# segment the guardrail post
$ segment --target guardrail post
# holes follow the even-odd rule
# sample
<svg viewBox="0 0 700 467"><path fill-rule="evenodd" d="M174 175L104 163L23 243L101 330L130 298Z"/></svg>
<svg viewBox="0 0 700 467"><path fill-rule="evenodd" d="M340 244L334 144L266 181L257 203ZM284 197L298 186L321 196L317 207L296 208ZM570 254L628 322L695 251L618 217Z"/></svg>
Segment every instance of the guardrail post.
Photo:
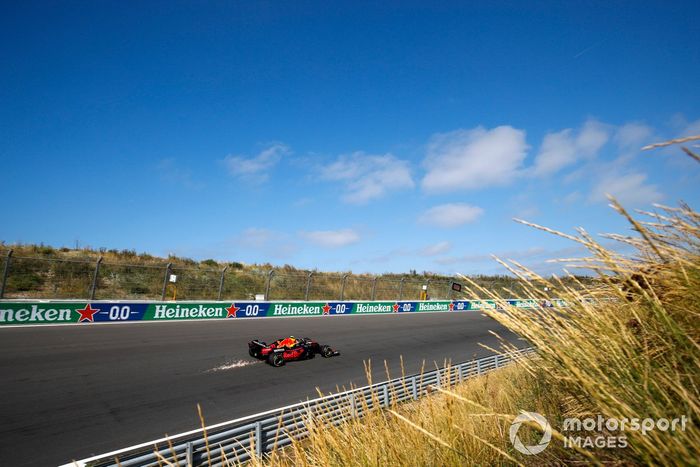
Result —
<svg viewBox="0 0 700 467"><path fill-rule="evenodd" d="M193 467L193 443L189 441L186 445L186 466L189 467Z"/></svg>
<svg viewBox="0 0 700 467"><path fill-rule="evenodd" d="M313 272L309 272L307 276L307 279L305 293L305 301L308 301L309 299L309 294L311 283L312 277L314 273Z"/></svg>
<svg viewBox="0 0 700 467"><path fill-rule="evenodd" d="M464 369L464 364L460 364L457 368L458 368L458 380L461 384L463 382L464 378L464 373L463 375Z"/></svg>
<svg viewBox="0 0 700 467"><path fill-rule="evenodd" d="M384 401L385 407L389 408L389 399L388 384L387 384L383 386L383 391Z"/></svg>
<svg viewBox="0 0 700 467"><path fill-rule="evenodd" d="M221 272L218 296L217 300L221 302L224 284L225 274L229 266L227 264Z"/></svg>
<svg viewBox="0 0 700 467"><path fill-rule="evenodd" d="M411 386L413 399L416 400L418 399L418 390L417 385L416 376L413 376L411 379Z"/></svg>
<svg viewBox="0 0 700 467"><path fill-rule="evenodd" d="M402 300L403 288L405 279L403 276L400 280L399 293L398 299L399 301Z"/></svg>
<svg viewBox="0 0 700 467"><path fill-rule="evenodd" d="M495 356L494 362L495 360L495 369L498 369L499 367L499 356L497 353Z"/></svg>
<svg viewBox="0 0 700 467"><path fill-rule="evenodd" d="M477 359L476 363L477 369L477 375L481 375L482 371L481 370L481 359Z"/></svg>
<svg viewBox="0 0 700 467"><path fill-rule="evenodd" d="M255 453L258 458L262 458L263 449L263 445L262 424L259 420L255 424L255 432L254 436L255 442Z"/></svg>
<svg viewBox="0 0 700 467"><path fill-rule="evenodd" d="M344 299L344 293L348 274L344 274L342 277L341 288L340 297L340 301L343 301Z"/></svg>
<svg viewBox="0 0 700 467"><path fill-rule="evenodd" d="M171 270L172 263L168 263L166 266L162 290L161 301L165 301L166 290L168 282L168 277Z"/></svg>
<svg viewBox="0 0 700 467"><path fill-rule="evenodd" d="M93 278L90 291L90 300L95 300L95 296L100 266L103 260L103 256L100 256L97 261L96 266L94 272Z"/></svg>
<svg viewBox="0 0 700 467"><path fill-rule="evenodd" d="M356 403L355 395L356 394L352 393L349 395L350 407L350 411L351 417L355 418L359 415L358 414Z"/></svg>
<svg viewBox="0 0 700 467"><path fill-rule="evenodd" d="M2 281L0 285L0 299L4 298L4 294L6 283L6 282L9 272L12 254L13 254L13 250L9 250L7 256L2 278Z"/></svg>
<svg viewBox="0 0 700 467"><path fill-rule="evenodd" d="M378 277L375 276L373 280L373 283L371 295L371 300L374 301L376 296L376 286Z"/></svg>
<svg viewBox="0 0 700 467"><path fill-rule="evenodd" d="M265 299L266 301L270 300L270 293L272 276L274 275L274 270L272 269L267 273L267 278L265 290Z"/></svg>

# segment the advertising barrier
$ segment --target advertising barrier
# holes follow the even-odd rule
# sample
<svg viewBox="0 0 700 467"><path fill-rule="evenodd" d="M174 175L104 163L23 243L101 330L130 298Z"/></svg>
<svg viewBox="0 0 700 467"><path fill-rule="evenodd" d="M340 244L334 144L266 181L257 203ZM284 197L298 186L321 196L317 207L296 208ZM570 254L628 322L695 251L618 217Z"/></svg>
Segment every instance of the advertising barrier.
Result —
<svg viewBox="0 0 700 467"><path fill-rule="evenodd" d="M62 324L84 324L113 322L198 320L341 315L407 313L426 312L456 312L499 308L493 300L447 300L445 301L358 301L272 302L252 301L222 302L154 302L64 301L48 301L0 302L0 326L17 325ZM510 305L526 308L533 308L539 306L563 306L563 302L557 301L538 302L533 300L515 300L505 300Z"/></svg>

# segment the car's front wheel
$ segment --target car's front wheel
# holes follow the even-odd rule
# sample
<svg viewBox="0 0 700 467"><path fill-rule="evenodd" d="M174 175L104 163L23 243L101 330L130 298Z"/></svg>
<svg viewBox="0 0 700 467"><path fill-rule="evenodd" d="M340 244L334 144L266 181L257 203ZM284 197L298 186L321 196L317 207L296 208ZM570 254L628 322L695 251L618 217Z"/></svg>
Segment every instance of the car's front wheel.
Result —
<svg viewBox="0 0 700 467"><path fill-rule="evenodd" d="M321 353L323 357L327 358L333 356L333 351L329 346L325 345L321 347Z"/></svg>
<svg viewBox="0 0 700 467"><path fill-rule="evenodd" d="M285 361L283 355L280 353L273 353L269 355L268 359L268 363L275 367L280 367L284 365Z"/></svg>

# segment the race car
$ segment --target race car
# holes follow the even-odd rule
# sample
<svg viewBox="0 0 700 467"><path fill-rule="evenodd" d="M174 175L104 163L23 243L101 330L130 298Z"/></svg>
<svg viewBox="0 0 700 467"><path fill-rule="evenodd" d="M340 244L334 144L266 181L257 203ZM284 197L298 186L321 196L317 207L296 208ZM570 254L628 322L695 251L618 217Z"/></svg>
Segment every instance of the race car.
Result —
<svg viewBox="0 0 700 467"><path fill-rule="evenodd" d="M326 358L334 356L340 355L340 352L326 345L320 345L319 343L308 338L299 338L291 337L281 338L269 344L257 339L249 342L249 354L253 357L261 360L265 360L273 366L278 367L282 366L288 361L301 360L314 358L317 353Z"/></svg>

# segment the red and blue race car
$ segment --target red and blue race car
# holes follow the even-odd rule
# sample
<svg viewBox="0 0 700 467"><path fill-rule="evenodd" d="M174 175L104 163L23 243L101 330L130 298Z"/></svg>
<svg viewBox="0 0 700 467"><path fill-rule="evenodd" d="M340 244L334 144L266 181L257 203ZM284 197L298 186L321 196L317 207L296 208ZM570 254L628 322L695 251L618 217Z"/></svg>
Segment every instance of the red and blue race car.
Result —
<svg viewBox="0 0 700 467"><path fill-rule="evenodd" d="M326 358L334 356L340 355L339 351L333 349L327 345L321 345L317 342L308 338L299 338L291 337L281 338L269 344L257 339L249 342L249 354L253 357L261 360L265 360L273 366L278 367L282 366L288 361L301 360L314 358L317 353Z"/></svg>

